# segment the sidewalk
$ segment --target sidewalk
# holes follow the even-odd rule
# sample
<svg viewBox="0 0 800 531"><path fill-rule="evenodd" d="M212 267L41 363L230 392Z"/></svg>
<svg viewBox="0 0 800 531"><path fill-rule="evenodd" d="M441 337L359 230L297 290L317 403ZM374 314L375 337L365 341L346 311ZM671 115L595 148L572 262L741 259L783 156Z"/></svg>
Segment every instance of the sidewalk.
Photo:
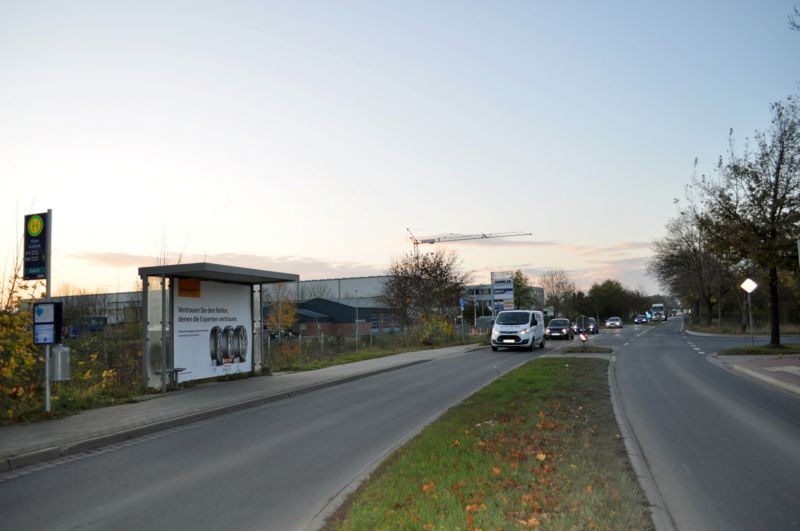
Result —
<svg viewBox="0 0 800 531"><path fill-rule="evenodd" d="M6 471L119 442L132 438L301 394L365 377L452 355L459 355L474 348L474 344L407 353L311 371L252 378L227 382L213 382L161 395L148 395L139 402L84 411L69 417L23 425L0 426L0 472Z"/></svg>
<svg viewBox="0 0 800 531"><path fill-rule="evenodd" d="M706 358L711 362L796 395L800 396L800 355L768 356L721 356L714 354ZM734 335L698 332L685 329L682 324L682 331L689 335L707 337L739 337ZM783 335L784 339L797 339L796 335ZM768 339L769 335L757 335L753 337L761 339Z"/></svg>
<svg viewBox="0 0 800 531"><path fill-rule="evenodd" d="M800 396L800 355L772 356L720 356L714 355L710 359L732 370L794 394Z"/></svg>

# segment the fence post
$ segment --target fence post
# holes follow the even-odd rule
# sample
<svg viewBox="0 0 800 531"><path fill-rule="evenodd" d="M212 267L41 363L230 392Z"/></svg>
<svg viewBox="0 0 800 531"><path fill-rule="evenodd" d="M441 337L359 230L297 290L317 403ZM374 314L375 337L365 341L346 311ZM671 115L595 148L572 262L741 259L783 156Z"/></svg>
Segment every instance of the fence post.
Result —
<svg viewBox="0 0 800 531"><path fill-rule="evenodd" d="M371 327L370 329L370 349L374 348L373 347L373 332Z"/></svg>

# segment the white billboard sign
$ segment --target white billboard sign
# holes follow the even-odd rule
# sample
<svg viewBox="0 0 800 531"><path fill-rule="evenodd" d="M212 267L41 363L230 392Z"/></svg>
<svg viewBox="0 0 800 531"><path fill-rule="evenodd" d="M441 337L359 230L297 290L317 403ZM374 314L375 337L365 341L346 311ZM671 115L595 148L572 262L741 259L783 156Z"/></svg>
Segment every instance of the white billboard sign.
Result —
<svg viewBox="0 0 800 531"><path fill-rule="evenodd" d="M247 285L240 285L190 279L178 279L178 288L173 299L174 330L173 334L174 356L174 367L185 369L178 374L180 382L251 371L253 366L251 341L252 331L251 288Z"/></svg>
<svg viewBox="0 0 800 531"><path fill-rule="evenodd" d="M513 273L514 272L491 272L491 278L493 301L493 308L497 311L501 310L514 309Z"/></svg>

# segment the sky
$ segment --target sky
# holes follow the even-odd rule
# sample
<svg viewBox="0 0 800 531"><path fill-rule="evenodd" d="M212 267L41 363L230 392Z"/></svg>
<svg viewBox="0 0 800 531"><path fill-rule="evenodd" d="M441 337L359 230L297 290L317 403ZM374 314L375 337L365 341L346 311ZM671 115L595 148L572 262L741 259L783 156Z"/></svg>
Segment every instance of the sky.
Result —
<svg viewBox="0 0 800 531"><path fill-rule="evenodd" d="M0 274L9 272L22 237L23 215L53 209L53 291L113 292L135 289L138 267L167 263L211 262L297 274L304 280L384 274L390 263L413 249L407 228L417 237L523 231L531 236L421 246L455 251L475 283L488 283L490 271L522 270L535 282L543 270L563 269L583 291L609 278L650 295L661 291L644 267L694 174L713 174L718 158L727 153L731 128L739 148L755 131L769 128L770 104L800 92L800 32L788 29L793 0L639 2L485 1L142 1L0 2Z"/></svg>

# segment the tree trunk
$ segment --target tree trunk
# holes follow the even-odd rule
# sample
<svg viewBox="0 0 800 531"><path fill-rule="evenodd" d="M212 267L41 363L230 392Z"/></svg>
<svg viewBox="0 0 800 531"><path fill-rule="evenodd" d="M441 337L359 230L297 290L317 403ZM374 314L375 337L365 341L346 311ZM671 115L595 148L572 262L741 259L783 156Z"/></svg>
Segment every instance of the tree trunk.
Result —
<svg viewBox="0 0 800 531"><path fill-rule="evenodd" d="M710 326L712 325L713 317L713 310L714 302L710 300L705 300L707 310L706 319L706 323L709 327Z"/></svg>
<svg viewBox="0 0 800 531"><path fill-rule="evenodd" d="M779 308L778 285L778 274L777 267L773 266L769 268L769 288L770 310L771 329L770 346L776 347L780 346L780 332L779 323L780 317Z"/></svg>

